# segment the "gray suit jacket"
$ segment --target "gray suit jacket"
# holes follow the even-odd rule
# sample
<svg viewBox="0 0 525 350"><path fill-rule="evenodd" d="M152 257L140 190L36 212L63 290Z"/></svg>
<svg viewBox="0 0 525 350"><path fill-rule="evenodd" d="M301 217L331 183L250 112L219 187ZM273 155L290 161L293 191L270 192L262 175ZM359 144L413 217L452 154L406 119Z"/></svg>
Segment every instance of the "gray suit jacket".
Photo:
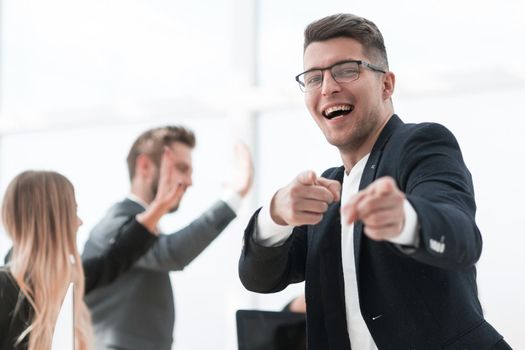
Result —
<svg viewBox="0 0 525 350"><path fill-rule="evenodd" d="M91 311L96 337L97 349L106 349L119 348L134 350L171 350L174 321L174 301L169 275L170 271L181 270L204 250L236 216L232 209L225 202L219 201L186 227L175 233L160 236L156 243L135 265L131 270L124 274L111 285L96 290L86 296L86 301ZM96 255L109 245L124 223L131 217L145 210L142 206L131 200L127 199L114 205L107 214L92 230L83 252L84 258Z"/></svg>

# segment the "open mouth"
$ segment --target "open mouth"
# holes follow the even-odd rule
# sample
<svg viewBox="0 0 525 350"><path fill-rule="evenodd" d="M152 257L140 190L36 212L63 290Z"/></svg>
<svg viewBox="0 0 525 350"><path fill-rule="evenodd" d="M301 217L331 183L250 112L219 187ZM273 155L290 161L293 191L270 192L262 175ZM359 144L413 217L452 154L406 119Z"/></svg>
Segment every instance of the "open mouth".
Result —
<svg viewBox="0 0 525 350"><path fill-rule="evenodd" d="M354 110L354 106L352 105L344 104L346 105L339 105L330 107L323 111L322 113L324 117L331 120L332 119L349 114L350 113Z"/></svg>

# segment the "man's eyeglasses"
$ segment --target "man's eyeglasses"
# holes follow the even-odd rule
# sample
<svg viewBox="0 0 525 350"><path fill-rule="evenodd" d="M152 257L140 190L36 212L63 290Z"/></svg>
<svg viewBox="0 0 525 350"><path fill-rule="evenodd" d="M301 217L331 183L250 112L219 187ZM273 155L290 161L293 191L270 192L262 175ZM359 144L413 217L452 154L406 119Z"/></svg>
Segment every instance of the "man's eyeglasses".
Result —
<svg viewBox="0 0 525 350"><path fill-rule="evenodd" d="M299 84L300 87L303 92L308 92L320 88L323 82L323 74L325 70L329 70L334 80L339 83L348 83L356 80L359 78L360 70L360 66L363 66L373 71L384 73L387 73L384 69L361 60L349 60L345 61L339 62L328 67L308 70L296 76L295 79Z"/></svg>

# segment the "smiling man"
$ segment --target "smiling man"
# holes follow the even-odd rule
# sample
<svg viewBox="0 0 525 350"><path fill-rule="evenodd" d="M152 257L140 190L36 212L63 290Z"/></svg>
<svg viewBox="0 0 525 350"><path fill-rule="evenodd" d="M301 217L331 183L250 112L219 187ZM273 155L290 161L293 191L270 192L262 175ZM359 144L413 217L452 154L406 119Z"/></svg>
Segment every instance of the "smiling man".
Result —
<svg viewBox="0 0 525 350"><path fill-rule="evenodd" d="M268 203L255 213L247 227L239 267L241 281L248 290L263 293L278 292L290 284L305 281L308 346L309 350L344 349L363 350L392 349L510 349L502 336L484 319L477 293L475 264L481 255L482 239L474 219L476 207L471 177L454 136L443 126L431 123L406 124L395 114L391 97L395 86L395 76L389 69L383 38L375 24L366 19L350 14L337 14L311 23L305 30L304 55L304 72L295 77L304 93L306 106L328 142L339 150L343 166L328 169L319 178L312 170L301 173L288 185L279 189Z"/></svg>

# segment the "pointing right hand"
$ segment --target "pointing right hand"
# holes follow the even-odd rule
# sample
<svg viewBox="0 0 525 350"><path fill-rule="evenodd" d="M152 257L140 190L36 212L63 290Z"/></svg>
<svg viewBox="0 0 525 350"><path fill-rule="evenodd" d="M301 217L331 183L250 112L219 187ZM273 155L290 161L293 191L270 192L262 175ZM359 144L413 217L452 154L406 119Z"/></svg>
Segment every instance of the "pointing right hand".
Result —
<svg viewBox="0 0 525 350"><path fill-rule="evenodd" d="M311 171L307 171L299 174L289 185L278 190L271 200L270 209L270 214L272 218L277 224L297 226L308 224L318 224L322 219L323 215L328 208L329 204L340 200L341 184L335 180L331 180L316 176L315 172Z"/></svg>

